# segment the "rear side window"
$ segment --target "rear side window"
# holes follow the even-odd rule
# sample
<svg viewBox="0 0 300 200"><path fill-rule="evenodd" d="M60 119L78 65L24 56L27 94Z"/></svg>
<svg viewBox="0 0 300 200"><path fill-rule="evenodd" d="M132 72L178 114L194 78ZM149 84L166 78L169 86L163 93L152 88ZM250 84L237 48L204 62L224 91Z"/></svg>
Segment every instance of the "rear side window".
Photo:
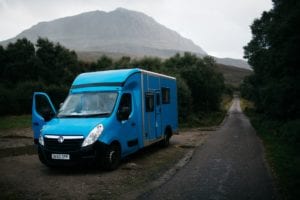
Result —
<svg viewBox="0 0 300 200"><path fill-rule="evenodd" d="M154 110L154 94L152 93L146 93L145 97L146 103L145 101L146 105L146 112L153 112Z"/></svg>
<svg viewBox="0 0 300 200"><path fill-rule="evenodd" d="M170 102L170 88L163 87L161 88L162 94L162 103L165 104L169 104Z"/></svg>

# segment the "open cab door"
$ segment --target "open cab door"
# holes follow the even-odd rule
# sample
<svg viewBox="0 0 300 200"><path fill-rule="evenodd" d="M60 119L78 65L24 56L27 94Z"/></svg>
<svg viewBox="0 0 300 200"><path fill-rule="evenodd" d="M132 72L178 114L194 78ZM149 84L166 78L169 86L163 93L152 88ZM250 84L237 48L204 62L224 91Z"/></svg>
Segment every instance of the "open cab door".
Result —
<svg viewBox="0 0 300 200"><path fill-rule="evenodd" d="M37 144L41 130L44 124L45 124L53 118L54 118L56 114L56 110L51 101L49 97L46 93L39 92L35 92L33 95L32 110L32 127L34 135L34 143Z"/></svg>

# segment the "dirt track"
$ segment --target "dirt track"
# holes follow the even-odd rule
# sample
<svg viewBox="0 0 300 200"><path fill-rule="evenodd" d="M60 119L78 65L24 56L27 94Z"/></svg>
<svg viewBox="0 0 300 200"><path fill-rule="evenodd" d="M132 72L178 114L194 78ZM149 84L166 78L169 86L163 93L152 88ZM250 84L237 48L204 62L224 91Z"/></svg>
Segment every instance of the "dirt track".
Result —
<svg viewBox="0 0 300 200"><path fill-rule="evenodd" d="M0 199L66 199L124 199L124 197L133 198L162 182L161 177L166 179L174 173L174 165L188 153L197 146L202 144L209 132L194 130L184 132L171 138L171 145L167 148L161 148L157 146L153 146L145 149L131 156L124 161L118 170L111 172L106 172L91 166L86 166L69 169L63 169L57 170L49 169L39 162L33 146L29 145L32 141L29 130L12 131L0 139L1 148L0 149Z"/></svg>

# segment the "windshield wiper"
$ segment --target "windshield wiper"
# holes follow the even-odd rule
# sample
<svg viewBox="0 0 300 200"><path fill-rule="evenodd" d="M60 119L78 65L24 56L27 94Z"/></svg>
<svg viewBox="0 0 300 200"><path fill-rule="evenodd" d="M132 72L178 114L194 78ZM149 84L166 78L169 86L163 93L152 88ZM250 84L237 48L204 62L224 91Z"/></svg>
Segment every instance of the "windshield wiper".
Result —
<svg viewBox="0 0 300 200"><path fill-rule="evenodd" d="M89 114L84 115L84 117L90 117L103 116L109 115L111 113L106 112L105 113L101 113Z"/></svg>

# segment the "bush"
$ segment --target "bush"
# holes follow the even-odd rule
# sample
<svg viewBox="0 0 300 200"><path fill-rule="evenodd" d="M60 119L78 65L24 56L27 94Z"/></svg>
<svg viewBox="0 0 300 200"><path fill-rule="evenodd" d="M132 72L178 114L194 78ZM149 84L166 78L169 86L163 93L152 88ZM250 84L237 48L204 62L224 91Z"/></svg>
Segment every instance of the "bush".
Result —
<svg viewBox="0 0 300 200"><path fill-rule="evenodd" d="M78 61L76 53L65 48L59 44L51 42L47 39L39 38L35 47L31 42L26 39L22 39L13 44L9 44L6 49L0 46L0 64L3 65L0 72L0 90L1 94L0 101L1 105L0 110L0 115L19 114L31 113L32 95L34 91L43 91L49 94L56 108L59 108L59 104L64 101L68 93L72 81L81 72L89 71L137 67L164 74L177 77L178 85L178 102L179 118L180 122L186 122L190 120L197 121L199 117L203 117L207 113L219 110L222 95L224 91L224 80L223 76L215 71L216 66L214 59L210 57L200 58L195 55L190 53L178 54L168 59L164 60L154 57L145 57L139 60L133 59L125 56L115 61L107 56L103 56L95 63L84 63ZM230 88L227 92L230 93Z"/></svg>
<svg viewBox="0 0 300 200"><path fill-rule="evenodd" d="M11 91L5 86L4 85L0 85L0 115L6 115L11 113L10 102L13 101L12 94L11 96Z"/></svg>
<svg viewBox="0 0 300 200"><path fill-rule="evenodd" d="M70 86L66 86L50 85L45 88L45 92L48 94L51 99L52 103L53 103L55 108L58 109L59 109L61 103L63 103L68 94Z"/></svg>
<svg viewBox="0 0 300 200"><path fill-rule="evenodd" d="M193 106L193 101L190 90L184 79L180 78L182 77L177 77L178 99L178 106L179 122L182 123L190 120L190 119L192 115L193 111L192 104Z"/></svg>
<svg viewBox="0 0 300 200"><path fill-rule="evenodd" d="M289 142L287 143L293 144L295 146L299 146L300 144L300 119L296 119L298 120L287 121L289 122L283 123L285 124L281 126L280 129L279 129L283 138Z"/></svg>

